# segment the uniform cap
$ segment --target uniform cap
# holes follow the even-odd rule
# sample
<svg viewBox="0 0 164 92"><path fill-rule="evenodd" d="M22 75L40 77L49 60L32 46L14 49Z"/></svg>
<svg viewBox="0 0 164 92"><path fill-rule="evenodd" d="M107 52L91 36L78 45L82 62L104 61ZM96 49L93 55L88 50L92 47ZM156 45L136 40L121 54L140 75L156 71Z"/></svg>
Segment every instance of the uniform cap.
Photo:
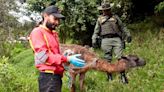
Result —
<svg viewBox="0 0 164 92"><path fill-rule="evenodd" d="M103 3L102 5L98 7L98 10L106 10L111 9L111 7L109 3Z"/></svg>

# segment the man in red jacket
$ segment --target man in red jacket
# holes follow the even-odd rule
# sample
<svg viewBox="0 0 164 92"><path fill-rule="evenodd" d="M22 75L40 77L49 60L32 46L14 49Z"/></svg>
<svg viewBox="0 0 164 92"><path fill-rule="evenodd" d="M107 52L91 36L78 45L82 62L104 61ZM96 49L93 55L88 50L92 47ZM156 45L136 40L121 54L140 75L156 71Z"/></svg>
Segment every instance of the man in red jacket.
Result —
<svg viewBox="0 0 164 92"><path fill-rule="evenodd" d="M85 61L78 58L80 55L78 54L69 56L65 56L60 53L59 44L58 34L55 30L55 29L59 24L61 19L65 17L59 12L57 7L53 6L49 6L44 10L42 14L43 20L42 25L41 23L38 27L34 28L30 35L29 39L32 50L33 48L34 54L35 64L36 68L40 71L40 74L38 79L39 85L39 92L61 92L62 84L62 79L61 79L63 75L64 69L62 65L62 63L69 62L75 66L79 67L83 67L85 65Z"/></svg>

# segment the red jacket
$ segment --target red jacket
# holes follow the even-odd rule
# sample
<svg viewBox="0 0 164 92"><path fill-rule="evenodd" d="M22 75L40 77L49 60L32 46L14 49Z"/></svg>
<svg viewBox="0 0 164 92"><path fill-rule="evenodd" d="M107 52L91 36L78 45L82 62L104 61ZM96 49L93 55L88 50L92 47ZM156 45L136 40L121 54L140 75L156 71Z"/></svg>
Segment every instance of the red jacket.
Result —
<svg viewBox="0 0 164 92"><path fill-rule="evenodd" d="M61 55L59 47L59 41L58 34L57 32L53 32L51 31L47 28L43 26L39 26L39 27L34 28L30 35L29 40L30 40L30 44L32 48L33 49L35 54L42 51L46 51L46 55L49 57L46 59L46 63L40 64L35 65L37 69L38 68L42 73L42 71L46 71L49 70L54 71L55 74L58 74L63 75L64 69L62 65L63 62L67 62L67 58L65 56Z"/></svg>

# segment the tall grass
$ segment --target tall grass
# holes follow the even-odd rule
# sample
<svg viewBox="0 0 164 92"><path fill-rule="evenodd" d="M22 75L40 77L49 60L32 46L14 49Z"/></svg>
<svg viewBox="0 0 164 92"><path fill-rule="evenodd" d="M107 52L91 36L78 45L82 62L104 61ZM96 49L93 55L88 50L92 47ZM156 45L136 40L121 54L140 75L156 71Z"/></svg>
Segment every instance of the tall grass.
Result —
<svg viewBox="0 0 164 92"><path fill-rule="evenodd" d="M31 50L26 50L22 52L13 58L11 59L13 60L8 60L2 58L2 60L1 60L0 60L2 64L0 65L3 67L0 67L0 73L1 71L0 76L0 85L3 85L1 86L0 87L0 92L37 92L37 76L36 72L37 73L33 65L33 55ZM2 62L2 61L4 62L4 59L5 61L5 63L3 63Z"/></svg>

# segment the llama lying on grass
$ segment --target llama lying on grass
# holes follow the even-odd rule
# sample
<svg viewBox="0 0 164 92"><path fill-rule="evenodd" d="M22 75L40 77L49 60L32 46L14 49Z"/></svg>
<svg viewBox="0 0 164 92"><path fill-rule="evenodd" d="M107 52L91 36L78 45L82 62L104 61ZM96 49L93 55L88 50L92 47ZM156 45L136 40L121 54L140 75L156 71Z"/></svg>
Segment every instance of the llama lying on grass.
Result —
<svg viewBox="0 0 164 92"><path fill-rule="evenodd" d="M85 60L86 61L86 65L84 67L80 68L74 67L74 66L70 64L66 64L66 66L67 66L69 70L68 71L70 75L71 79L71 84L70 84L71 89L70 90L71 92L75 92L75 80L77 75L79 74L80 90L81 91L82 91L84 87L83 88L84 83L85 73L89 70L91 69L100 71L105 72L112 73L117 72L121 72L127 70L127 69L136 67L143 66L146 64L144 60L135 55L130 55L123 57L118 61L113 64L109 63L107 60L103 59L101 59L97 56L96 56L95 52L94 52L90 50L86 47L85 47L78 45L72 44L68 45L64 44L61 44L61 53L64 53L64 51L69 50L73 51L74 54L81 54L81 58Z"/></svg>

